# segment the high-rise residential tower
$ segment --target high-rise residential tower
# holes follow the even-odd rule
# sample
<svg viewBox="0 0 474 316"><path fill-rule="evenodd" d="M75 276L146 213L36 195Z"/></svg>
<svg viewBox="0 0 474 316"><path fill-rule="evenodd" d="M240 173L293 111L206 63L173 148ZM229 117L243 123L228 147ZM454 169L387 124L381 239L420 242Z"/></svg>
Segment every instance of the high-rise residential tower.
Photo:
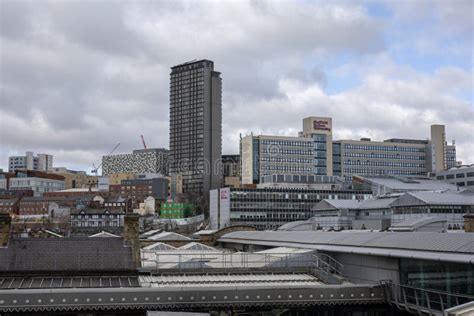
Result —
<svg viewBox="0 0 474 316"><path fill-rule="evenodd" d="M210 189L219 188L221 184L221 123L222 119L221 110L221 80L219 72L214 71L213 62L208 60L199 60L178 65L171 68L170 81L170 174L182 174L183 192L203 194L206 198Z"/></svg>

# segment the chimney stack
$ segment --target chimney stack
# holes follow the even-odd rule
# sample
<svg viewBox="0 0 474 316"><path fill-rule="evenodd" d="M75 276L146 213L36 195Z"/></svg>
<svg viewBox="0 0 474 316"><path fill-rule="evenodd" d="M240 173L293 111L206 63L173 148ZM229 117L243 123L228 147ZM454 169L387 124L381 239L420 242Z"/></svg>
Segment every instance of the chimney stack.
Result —
<svg viewBox="0 0 474 316"><path fill-rule="evenodd" d="M131 247L132 251L132 259L134 268L139 268L141 265L140 247L139 234L139 215L135 213L126 213L124 219L124 241L127 245Z"/></svg>
<svg viewBox="0 0 474 316"><path fill-rule="evenodd" d="M469 214L469 213L464 215L464 231L467 233L474 233L474 214Z"/></svg>
<svg viewBox="0 0 474 316"><path fill-rule="evenodd" d="M6 213L0 213L0 247L4 247L8 246L9 238L10 238L11 226L11 218L10 214Z"/></svg>

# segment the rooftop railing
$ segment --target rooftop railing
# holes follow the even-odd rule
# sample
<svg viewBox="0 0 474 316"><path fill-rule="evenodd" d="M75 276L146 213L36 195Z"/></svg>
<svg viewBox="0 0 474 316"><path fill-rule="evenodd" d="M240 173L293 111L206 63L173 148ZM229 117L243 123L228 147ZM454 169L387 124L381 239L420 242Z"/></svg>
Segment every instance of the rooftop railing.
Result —
<svg viewBox="0 0 474 316"><path fill-rule="evenodd" d="M312 252L304 253L248 253L244 252L230 253L222 253L217 251L199 252L173 253L173 251L166 252L142 251L142 271L146 271L154 273L179 272L177 273L192 272L212 272L210 271L229 272L282 271L287 272L309 272L316 275L322 281L326 283L331 282L335 283L334 275L342 276L343 265L331 257L325 254Z"/></svg>
<svg viewBox="0 0 474 316"><path fill-rule="evenodd" d="M453 293L410 286L397 284L390 281L382 281L381 283L386 301L390 304L396 306L398 309L421 315L444 315L444 311L450 308L473 301L474 301L474 296Z"/></svg>

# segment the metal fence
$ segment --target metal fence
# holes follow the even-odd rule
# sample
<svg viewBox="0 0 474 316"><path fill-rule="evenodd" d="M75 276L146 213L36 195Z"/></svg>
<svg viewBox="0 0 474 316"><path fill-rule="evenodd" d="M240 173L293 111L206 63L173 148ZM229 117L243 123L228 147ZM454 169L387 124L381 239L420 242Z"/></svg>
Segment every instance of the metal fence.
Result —
<svg viewBox="0 0 474 316"><path fill-rule="evenodd" d="M343 265L328 255L318 253L247 253L242 252L232 253L211 251L203 252L164 252L142 251L142 270L159 273L166 272L184 272L188 271L201 272L208 272L212 270L217 270L225 272L240 271L248 272L255 271L273 271L298 272L305 271L317 275L322 281L326 282L330 280L334 274L342 276Z"/></svg>
<svg viewBox="0 0 474 316"><path fill-rule="evenodd" d="M381 284L383 288L386 301L391 304L395 305L398 309L407 311L413 313L429 315L442 315L445 310L474 300L474 296L459 294L455 294L442 291L432 290L405 285L396 284L390 281L382 281Z"/></svg>

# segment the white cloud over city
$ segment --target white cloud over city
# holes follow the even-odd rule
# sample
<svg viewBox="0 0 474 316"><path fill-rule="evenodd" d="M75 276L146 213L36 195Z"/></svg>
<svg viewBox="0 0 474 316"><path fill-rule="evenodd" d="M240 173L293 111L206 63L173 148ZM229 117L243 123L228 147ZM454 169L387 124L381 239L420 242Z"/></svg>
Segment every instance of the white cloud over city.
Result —
<svg viewBox="0 0 474 316"><path fill-rule="evenodd" d="M367 1L302 1L292 2L270 1L54 1L1 1L0 56L0 167L6 168L8 156L31 151L54 154L56 166L88 169L120 141L119 153L141 148L140 134L144 135L149 147L168 147L169 113L169 74L171 66L194 59L212 59L223 77L223 154L238 153L239 133L296 135L305 116L332 116L336 139L370 137L375 140L390 138L428 138L430 124L446 124L447 140L456 139L459 160L474 164L473 47L472 1L425 1L419 0L395 2Z"/></svg>

